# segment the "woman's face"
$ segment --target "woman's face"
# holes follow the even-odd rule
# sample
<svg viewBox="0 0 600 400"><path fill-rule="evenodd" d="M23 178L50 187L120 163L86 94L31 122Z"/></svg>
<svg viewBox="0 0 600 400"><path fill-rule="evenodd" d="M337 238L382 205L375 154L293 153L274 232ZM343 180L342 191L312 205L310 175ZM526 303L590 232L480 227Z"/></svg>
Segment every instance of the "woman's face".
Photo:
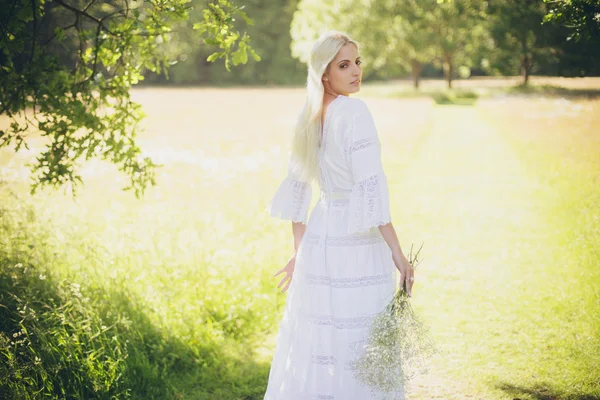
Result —
<svg viewBox="0 0 600 400"><path fill-rule="evenodd" d="M331 62L322 79L326 92L331 92L347 96L351 93L355 93L359 91L362 77L362 70L360 66L361 62L357 47L351 43L347 43L341 48L336 56Z"/></svg>

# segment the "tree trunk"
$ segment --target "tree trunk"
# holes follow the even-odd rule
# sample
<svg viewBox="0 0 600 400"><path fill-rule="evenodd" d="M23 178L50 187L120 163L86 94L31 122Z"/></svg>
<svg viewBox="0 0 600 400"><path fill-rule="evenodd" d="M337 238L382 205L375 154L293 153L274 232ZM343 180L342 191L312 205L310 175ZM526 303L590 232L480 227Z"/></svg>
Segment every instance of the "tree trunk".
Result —
<svg viewBox="0 0 600 400"><path fill-rule="evenodd" d="M521 56L521 75L523 79L522 83L524 86L528 85L529 78L533 64L533 57L527 53Z"/></svg>
<svg viewBox="0 0 600 400"><path fill-rule="evenodd" d="M448 86L448 88L452 88L452 75L453 71L452 62L452 53L444 53L443 67L444 77L447 82Z"/></svg>
<svg viewBox="0 0 600 400"><path fill-rule="evenodd" d="M522 48L521 59L521 75L523 79L522 83L524 86L528 85L529 78L531 70L533 63L533 55L529 51L526 37L521 37L521 44Z"/></svg>
<svg viewBox="0 0 600 400"><path fill-rule="evenodd" d="M418 90L420 85L420 76L422 71L424 67L423 63L422 63L417 60L413 59L412 61L411 59L411 71L413 83L414 88Z"/></svg>

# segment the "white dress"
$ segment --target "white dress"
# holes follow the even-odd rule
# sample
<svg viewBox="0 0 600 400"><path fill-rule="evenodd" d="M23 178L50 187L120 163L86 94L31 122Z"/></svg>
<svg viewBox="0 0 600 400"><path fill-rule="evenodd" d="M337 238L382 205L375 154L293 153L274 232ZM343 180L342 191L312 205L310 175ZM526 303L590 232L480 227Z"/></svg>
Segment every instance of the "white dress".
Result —
<svg viewBox="0 0 600 400"><path fill-rule="evenodd" d="M309 183L299 181L290 167L287 176L279 187L267 208L271 216L308 224L298 249L293 277L287 292L286 305L278 334L275 351L270 370L265 400L365 400L404 399L404 393L375 393L355 380L350 364L358 355L365 341L372 318L388 304L396 291L397 277L391 251L377 227L391 221L387 180L381 161L381 146L373 119L365 103L361 100L339 95L329 106L326 114L319 157L320 171L319 185L320 193L319 200L306 221L313 191Z"/></svg>

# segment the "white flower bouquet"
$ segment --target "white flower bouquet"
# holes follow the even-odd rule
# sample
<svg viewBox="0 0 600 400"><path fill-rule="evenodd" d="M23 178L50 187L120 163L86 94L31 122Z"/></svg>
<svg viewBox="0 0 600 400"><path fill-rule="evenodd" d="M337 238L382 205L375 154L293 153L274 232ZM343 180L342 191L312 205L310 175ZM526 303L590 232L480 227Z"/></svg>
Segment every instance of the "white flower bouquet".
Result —
<svg viewBox="0 0 600 400"><path fill-rule="evenodd" d="M368 338L362 349L362 352L352 365L355 376L358 381L368 386L374 391L388 393L403 392L405 384L417 374L427 372L429 359L438 351L435 344L429 335L428 329L416 314L410 303L406 288L405 283L384 310L373 319ZM414 255L412 246L407 258L414 269L421 262L418 258L422 245Z"/></svg>

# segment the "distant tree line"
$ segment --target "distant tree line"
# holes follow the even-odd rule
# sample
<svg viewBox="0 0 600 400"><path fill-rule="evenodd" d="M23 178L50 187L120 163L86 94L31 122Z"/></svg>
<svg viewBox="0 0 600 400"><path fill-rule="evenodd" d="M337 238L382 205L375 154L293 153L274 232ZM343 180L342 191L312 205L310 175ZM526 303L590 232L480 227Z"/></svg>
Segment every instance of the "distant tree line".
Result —
<svg viewBox="0 0 600 400"><path fill-rule="evenodd" d="M595 0L579 1L590 6L580 8L576 0L568 2L533 0L372 0L357 8L354 0L302 0L292 22L293 56L304 58L309 46L321 32L332 26L347 32L361 41L365 48L364 54L372 74L383 77L395 77L410 74L417 88L424 67L433 67L442 73L450 87L454 78L473 74L486 75L522 75L525 85L532 73L552 75L579 76L600 74L600 53L598 29L600 22L600 9Z"/></svg>
<svg viewBox="0 0 600 400"><path fill-rule="evenodd" d="M194 15L168 43L172 58L179 60L170 70L170 80L162 74L147 76L146 82L166 84L302 84L306 77L306 58L315 39L325 30L336 29L347 32L361 43L367 79L411 77L416 88L422 76L444 77L450 87L454 78L475 75L521 75L525 84L532 74L567 76L581 76L600 75L600 33L600 3L596 0L545 1L541 0L380 0L361 1L349 0L248 0L244 2L246 12L257 22L246 30L253 39L253 46L263 60L229 72L205 61L213 49L208 45L192 41L189 34Z"/></svg>

